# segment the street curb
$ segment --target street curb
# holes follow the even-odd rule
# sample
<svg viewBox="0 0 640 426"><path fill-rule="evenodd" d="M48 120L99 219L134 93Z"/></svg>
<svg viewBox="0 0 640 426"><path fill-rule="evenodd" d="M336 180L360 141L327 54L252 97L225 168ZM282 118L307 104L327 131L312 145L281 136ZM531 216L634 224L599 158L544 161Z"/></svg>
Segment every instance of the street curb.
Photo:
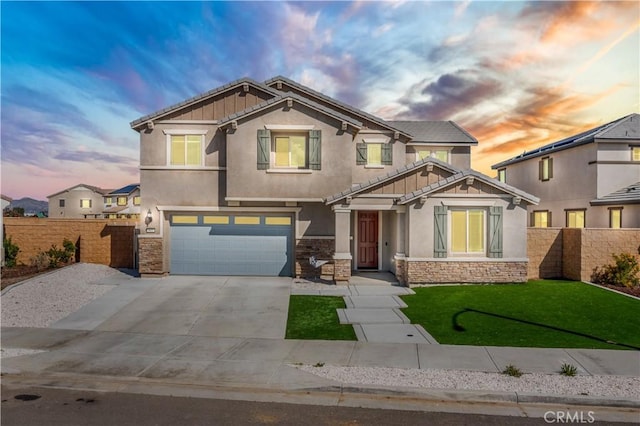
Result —
<svg viewBox="0 0 640 426"><path fill-rule="evenodd" d="M281 402L284 395L296 400L324 396L329 399L334 398L339 401L350 396L378 400L383 397L388 403L397 402L400 410L403 402L444 402L492 404L507 403L516 404L542 404L640 409L640 400L622 398L616 399L603 397L547 395L525 393L473 390L400 388L396 387L326 386L299 388L262 387L253 385L191 383L191 384L136 377L121 377L53 373L34 376L18 374L3 373L3 384L13 386L25 385L57 388L158 395L167 395L208 398L216 397L224 399L225 394L242 400Z"/></svg>

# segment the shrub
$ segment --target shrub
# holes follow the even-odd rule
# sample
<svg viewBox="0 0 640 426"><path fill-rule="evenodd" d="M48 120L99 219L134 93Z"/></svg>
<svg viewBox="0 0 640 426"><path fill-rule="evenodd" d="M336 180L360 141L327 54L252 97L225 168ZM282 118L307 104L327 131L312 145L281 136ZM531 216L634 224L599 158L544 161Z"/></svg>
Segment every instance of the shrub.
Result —
<svg viewBox="0 0 640 426"><path fill-rule="evenodd" d="M12 242L11 236L3 240L3 245L5 254L4 256L5 266L12 267L16 266L16 262L17 256L20 250L18 246Z"/></svg>
<svg viewBox="0 0 640 426"><path fill-rule="evenodd" d="M520 369L516 367L511 364L508 364L502 372L504 374L514 377L521 377L522 373Z"/></svg>
<svg viewBox="0 0 640 426"><path fill-rule="evenodd" d="M41 271L49 267L49 261L48 256L45 252L41 252L36 255L30 259L31 266L36 267L37 271Z"/></svg>
<svg viewBox="0 0 640 426"><path fill-rule="evenodd" d="M612 256L616 264L603 266L602 269L596 267L592 275L592 279L595 283L622 286L632 288L640 285L640 265L634 255L627 253L622 253L618 255L614 254Z"/></svg>
<svg viewBox="0 0 640 426"><path fill-rule="evenodd" d="M69 240L65 238L63 241L63 248L58 248L54 243L51 247L45 254L48 256L49 262L49 266L53 268L57 268L61 263L64 264L69 262L75 253L75 245Z"/></svg>
<svg viewBox="0 0 640 426"><path fill-rule="evenodd" d="M560 374L567 376L574 377L577 373L577 369L574 365L565 363L563 363L560 370Z"/></svg>

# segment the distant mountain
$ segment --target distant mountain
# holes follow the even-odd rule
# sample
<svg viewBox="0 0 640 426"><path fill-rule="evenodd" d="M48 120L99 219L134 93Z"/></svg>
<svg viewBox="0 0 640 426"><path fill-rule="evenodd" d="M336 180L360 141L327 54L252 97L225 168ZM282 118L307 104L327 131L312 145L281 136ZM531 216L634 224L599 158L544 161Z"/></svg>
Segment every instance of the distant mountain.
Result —
<svg viewBox="0 0 640 426"><path fill-rule="evenodd" d="M11 208L20 207L24 209L25 215L34 215L38 213L43 212L48 213L48 201L43 201L37 200L27 197L17 200L13 200L10 205Z"/></svg>

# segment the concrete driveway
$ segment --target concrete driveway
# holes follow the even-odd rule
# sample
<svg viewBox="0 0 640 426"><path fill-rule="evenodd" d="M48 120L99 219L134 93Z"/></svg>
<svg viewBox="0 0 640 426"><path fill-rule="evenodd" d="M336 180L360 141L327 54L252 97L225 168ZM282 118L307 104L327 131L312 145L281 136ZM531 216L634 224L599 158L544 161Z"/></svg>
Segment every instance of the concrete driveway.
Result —
<svg viewBox="0 0 640 426"><path fill-rule="evenodd" d="M291 278L271 277L215 277L193 276L172 276L160 279L133 280L123 283L102 297L95 300L75 313L53 325L53 328L150 334L283 339L285 334L291 282Z"/></svg>

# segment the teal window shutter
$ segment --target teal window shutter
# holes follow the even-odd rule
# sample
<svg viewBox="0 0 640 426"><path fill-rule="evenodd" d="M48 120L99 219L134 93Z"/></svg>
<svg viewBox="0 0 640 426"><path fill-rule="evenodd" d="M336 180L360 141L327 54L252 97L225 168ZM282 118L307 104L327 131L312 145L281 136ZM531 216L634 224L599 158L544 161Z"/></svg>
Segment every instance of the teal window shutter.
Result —
<svg viewBox="0 0 640 426"><path fill-rule="evenodd" d="M269 168L270 160L270 151L271 139L270 130L266 129L258 129L257 134L257 170L265 170Z"/></svg>
<svg viewBox="0 0 640 426"><path fill-rule="evenodd" d="M385 165L392 165L393 163L393 145L389 143L385 143L387 144L382 144L382 151L381 149L382 157L382 164Z"/></svg>
<svg viewBox="0 0 640 426"><path fill-rule="evenodd" d="M356 164L359 165L366 165L367 163L367 147L366 143L357 143L356 146Z"/></svg>
<svg viewBox="0 0 640 426"><path fill-rule="evenodd" d="M311 130L309 133L309 168L313 170L321 170L321 130Z"/></svg>
<svg viewBox="0 0 640 426"><path fill-rule="evenodd" d="M503 258L503 208L499 206L493 206L489 208L489 258Z"/></svg>
<svg viewBox="0 0 640 426"><path fill-rule="evenodd" d="M434 258L447 258L447 216L448 208L445 206L434 206Z"/></svg>

